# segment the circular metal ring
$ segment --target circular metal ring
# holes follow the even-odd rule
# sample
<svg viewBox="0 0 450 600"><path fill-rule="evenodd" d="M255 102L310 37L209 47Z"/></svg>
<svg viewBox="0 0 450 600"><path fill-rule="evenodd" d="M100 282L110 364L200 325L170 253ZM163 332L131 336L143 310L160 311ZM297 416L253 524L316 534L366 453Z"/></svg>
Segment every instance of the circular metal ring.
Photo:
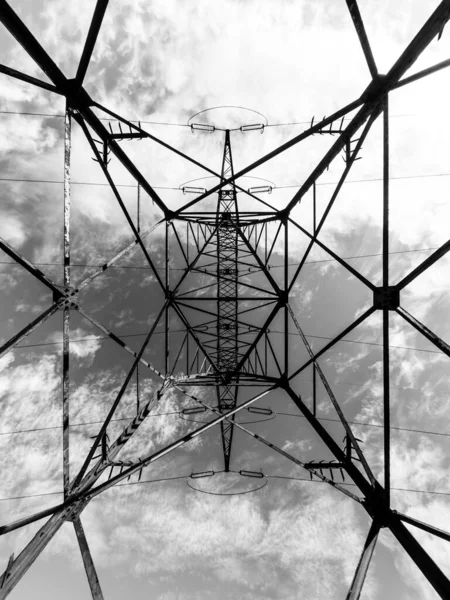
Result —
<svg viewBox="0 0 450 600"><path fill-rule="evenodd" d="M217 176L205 176L186 181L179 186L180 191L184 187L188 186L191 184L209 179L215 179L219 180L221 178ZM240 176L239 181L246 179L254 179L265 183L270 185L274 190L277 187L275 183L268 179L249 175L245 175L241 177Z"/></svg>
<svg viewBox="0 0 450 600"><path fill-rule="evenodd" d="M246 107L231 105L225 105L221 106L217 106L208 108L198 112L190 117L188 120L187 125L191 127L191 123L194 118L214 110L231 108L232 109L237 109L246 111L257 115L263 119L264 123L261 123L265 126L269 125L268 124L268 120L266 116L262 113L258 111ZM220 129L224 130L228 128L224 127L219 127L211 123L216 129Z"/></svg>
<svg viewBox="0 0 450 600"><path fill-rule="evenodd" d="M221 496L232 496L243 495L251 493L258 491L262 489L266 486L268 482L268 478L264 475L265 480L263 484L255 488L248 490L240 492L215 492L207 491L197 488L193 486L189 483L189 478L186 478L186 482L189 488L194 491L210 495Z"/></svg>
<svg viewBox="0 0 450 600"><path fill-rule="evenodd" d="M241 422L237 421L235 422L239 425L240 424L244 425L245 424L251 424L263 422L272 420L276 417L276 413L274 411L271 415L267 415L268 418L258 419L260 420L244 421Z"/></svg>

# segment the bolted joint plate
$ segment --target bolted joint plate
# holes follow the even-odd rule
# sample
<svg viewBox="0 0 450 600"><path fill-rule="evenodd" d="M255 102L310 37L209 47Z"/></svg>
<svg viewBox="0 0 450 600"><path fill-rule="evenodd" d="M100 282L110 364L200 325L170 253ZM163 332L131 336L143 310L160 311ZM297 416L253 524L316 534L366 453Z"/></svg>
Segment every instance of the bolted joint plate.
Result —
<svg viewBox="0 0 450 600"><path fill-rule="evenodd" d="M78 292L77 288L72 288L68 286L55 286L56 289L53 292L53 303L61 302L59 308L62 309L65 307L76 309L78 306L76 299ZM65 299L62 301L63 297Z"/></svg>
<svg viewBox="0 0 450 600"><path fill-rule="evenodd" d="M394 310L400 306L400 293L399 289L395 286L390 286L386 288L382 287L375 288L374 293L374 309L383 309Z"/></svg>
<svg viewBox="0 0 450 600"><path fill-rule="evenodd" d="M93 105L93 102L89 95L86 91L79 83L75 78L69 80L68 78L65 92L71 106L76 109L81 110L89 107Z"/></svg>

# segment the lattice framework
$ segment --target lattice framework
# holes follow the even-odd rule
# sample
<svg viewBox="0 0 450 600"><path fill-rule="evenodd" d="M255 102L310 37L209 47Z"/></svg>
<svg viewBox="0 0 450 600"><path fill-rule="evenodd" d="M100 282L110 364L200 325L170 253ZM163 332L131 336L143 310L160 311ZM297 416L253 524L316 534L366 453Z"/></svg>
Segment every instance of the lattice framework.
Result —
<svg viewBox="0 0 450 600"><path fill-rule="evenodd" d="M171 148L136 124L123 119L91 98L82 86L108 1L98 0L75 79L68 80L8 4L0 0L0 20L52 81L51 85L2 65L0 72L66 97L64 175L64 281L61 287L2 239L0 248L50 290L54 297L51 306L1 347L2 356L59 310L63 312L63 464L64 502L0 528L0 535L50 517L17 558L12 557L1 579L0 597L5 599L66 520L73 522L94 600L103 597L79 515L90 500L216 425L221 425L225 471L230 467L233 428L237 427L360 504L372 519L370 529L347 599L359 599L380 528L387 526L442 599L450 597L450 582L441 569L405 527L406 522L450 542L450 534L391 509L390 494L390 419L389 326L390 314L397 313L449 357L449 345L401 306L401 291L450 250L448 241L395 285L389 279L389 120L388 93L450 65L449 60L409 77L401 79L430 42L441 33L450 16L450 0L441 3L387 74L379 75L356 1L346 0L373 80L360 97L237 173L233 170L229 130L226 134L221 175L174 149L182 157L220 178L220 182L174 212L170 210L122 149L120 142L126 139L147 138ZM377 481L317 359L377 310L383 319L384 484ZM379 116L383 121L383 284L377 287L317 238L372 126ZM74 309L134 356L133 364L79 472L72 476L69 470L69 396L70 316ZM71 278L70 243L70 157L72 120L80 126L130 226L135 240L80 284L73 286ZM318 245L373 292L373 305L318 352L313 351L289 302L291 291L314 245ZM164 303L138 353L79 305L80 292L128 252L139 246L164 296ZM298 143L317 133L336 133L338 138L282 211L265 204L265 210L239 213L235 190L243 192L238 179ZM275 389L282 391L289 397L335 457L329 464L305 463L234 421L235 415ZM164 394L170 388L178 389L214 415L213 419L157 452L117 470L117 456ZM110 154L115 157L161 210L165 218L156 226L166 226L166 270L162 277L144 241L152 234L134 223L107 168ZM292 218L291 213L327 167L343 151L347 165L323 215L311 234ZM312 364L314 384L319 377L347 433L344 449L331 436L316 417L315 402L312 411L292 388L291 381ZM108 427L139 365L151 370L162 382L152 398L139 404L137 413L113 442L108 439ZM215 281L210 286L207 308L197 308L196 300L183 291L183 282L194 272L206 273ZM292 278L288 270L288 227L294 227L310 238L310 244ZM144 359L144 353L160 321L165 323L165 367L157 368ZM182 346L195 351L187 354L182 368L181 351L174 355L169 341L169 314L175 313L187 331ZM169 235L172 230L185 263L185 272L174 285L169 283ZM266 265L280 234L284 235L284 283L276 282ZM288 333L292 328L300 335L310 359L299 365L288 353ZM128 126L130 133L111 133L94 113L93 107ZM216 389L217 403L214 407L188 392L192 385L202 385ZM242 284L246 291L241 291L240 270L244 267L264 274L264 285ZM284 343L275 348L268 327L280 315L284 324ZM218 193L217 211L212 215L195 211L201 201ZM359 496L334 480L334 470L345 472L358 488ZM238 403L238 390L244 386L262 386L262 391ZM264 323L256 325L247 315L269 306ZM188 245L183 242L189 231L196 245L197 255L189 257ZM265 242L269 222L279 224L272 244ZM345 128L335 126L338 121L357 108L357 112ZM200 321L192 322L188 309L201 313ZM242 302L253 304L247 313L239 309ZM111 467L110 477L100 483L100 477ZM100 138L100 149L92 136Z"/></svg>

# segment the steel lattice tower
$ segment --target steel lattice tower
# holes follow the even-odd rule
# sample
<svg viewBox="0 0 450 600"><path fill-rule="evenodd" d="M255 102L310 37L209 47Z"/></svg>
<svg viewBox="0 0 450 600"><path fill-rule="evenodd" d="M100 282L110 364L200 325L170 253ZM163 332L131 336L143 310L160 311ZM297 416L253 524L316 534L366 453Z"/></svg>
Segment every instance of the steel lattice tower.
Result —
<svg viewBox="0 0 450 600"><path fill-rule="evenodd" d="M383 75L378 72L356 1L346 0L371 74L371 82L361 96L240 171L234 171L230 130L224 132L222 166L219 174L150 134L141 126L110 111L89 96L83 83L108 2L98 0L75 78L68 79L5 0L0 0L0 21L53 83L49 84L0 64L0 72L66 98L64 174L64 279L60 286L5 241L0 240L0 248L53 293L52 305L0 348L2 356L58 311L63 312L63 503L0 527L0 536L42 520L42 526L17 557L12 556L0 580L0 599L6 598L65 522L73 522L94 600L104 598L79 516L93 498L133 475L140 475L147 466L215 426L220 425L224 470L228 472L235 457L232 453L233 431L238 428L304 470L354 500L368 513L370 528L347 599L359 599L380 528L388 528L442 599L450 598L450 580L405 526L405 522L450 542L450 534L393 510L390 498L390 415L389 322L391 314L399 315L446 355L450 357L449 345L401 306L402 290L450 250L448 241L395 285L389 279L389 93L450 65L449 60L411 76L404 74L450 19L450 0L442 1L389 71ZM320 365L319 357L377 311L383 316L384 481L379 483ZM320 240L318 236L376 118L383 122L383 247L382 286L376 286ZM74 310L102 331L133 358L133 364L78 473L70 473L69 401L70 318ZM71 129L74 121L80 127L128 222L134 240L82 282L74 285L71 274L70 201ZM313 350L290 303L293 288L311 250L318 245L373 293L373 304L319 351ZM165 299L139 351L134 351L122 339L82 307L79 294L121 258L136 249L140 249ZM305 462L239 424L234 416L274 390L291 400L334 457L328 462ZM218 178L220 182L174 211L169 208L122 148L121 141L146 138L167 148ZM240 184L240 178L314 134L335 135L333 144L284 208L276 209ZM211 420L156 452L125 464L117 456L171 387L192 400L191 415L197 408L212 415ZM143 231L130 215L107 165L111 158L119 162L165 216L155 227L165 228L165 268L161 276L147 242L153 231ZM312 234L293 218L291 213L329 165L344 153L344 172L320 220L316 222L316 207ZM293 379L310 366L312 370L314 387L320 379L346 433L344 446L332 436L317 417L315 402L311 408L293 388ZM108 436L109 426L138 367L151 372L160 383L153 396L139 399L136 414L114 440ZM295 273L289 271L289 229L306 236L310 242ZM144 357L159 323L163 323L165 336L163 361L155 366ZM276 244L283 246L283 276L277 279L267 266ZM288 336L293 330L299 335L308 358L304 361L289 353ZM182 324L185 332L178 348L170 344L170 318ZM237 192L253 197L262 210L238 210ZM171 241L176 244L182 275L170 277ZM214 391L214 404L191 391L200 386ZM340 471L358 488L355 494L336 480ZM275 321L282 329L283 343L275 342L270 328ZM106 127L95 111L113 119L121 126L115 129ZM216 210L206 210L208 198L214 199ZM258 472L240 471L244 475L263 478ZM343 118L355 111L344 128ZM204 278L196 289L197 276Z"/></svg>
<svg viewBox="0 0 450 600"><path fill-rule="evenodd" d="M217 335L215 360L219 371L224 374L222 384L217 386L218 407L221 412L225 412L236 407L238 392L238 377L236 372L239 361L238 334L238 265L239 243L237 229L239 225L236 190L233 182L224 186L219 192L216 221L217 235ZM231 447L233 432L233 424L229 421L221 422L225 470L229 471ZM230 140L230 132L226 131L221 177L224 181L234 176Z"/></svg>

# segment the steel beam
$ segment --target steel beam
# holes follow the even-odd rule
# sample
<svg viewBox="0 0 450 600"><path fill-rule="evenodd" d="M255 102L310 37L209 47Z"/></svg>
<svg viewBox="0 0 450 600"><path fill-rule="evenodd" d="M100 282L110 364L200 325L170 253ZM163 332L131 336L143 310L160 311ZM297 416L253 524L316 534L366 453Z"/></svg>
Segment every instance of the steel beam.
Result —
<svg viewBox="0 0 450 600"><path fill-rule="evenodd" d="M428 524L413 518L407 515L394 510L392 512L398 516L404 522L414 526L433 535L450 542L450 533L447 532Z"/></svg>
<svg viewBox="0 0 450 600"><path fill-rule="evenodd" d="M448 600L450 597L450 581L429 555L409 531L398 517L390 519L389 527L395 537L426 578L442 600Z"/></svg>
<svg viewBox="0 0 450 600"><path fill-rule="evenodd" d="M310 474L315 476L322 481L328 484L359 503L361 503L361 499L350 491L333 480L325 476L320 472L320 468L326 468L326 466L322 465L317 469L306 463L300 460L258 434L249 430L239 423L233 420L233 425L237 428L273 450L277 453L283 456L298 466L302 467L304 469ZM174 386L184 394L197 402L212 412L220 415L220 411L182 389L177 386ZM332 468L336 468L338 464L334 463Z"/></svg>
<svg viewBox="0 0 450 600"><path fill-rule="evenodd" d="M108 143L110 149L131 175L149 195L163 212L167 214L167 208L153 188L149 184L126 154L122 150L116 141L109 139L110 134L98 118L93 112L90 107L93 103L84 89L74 80L67 79L59 68L5 0L0 0L0 20L24 49L55 85L58 91L68 98L73 108L77 109L82 116L104 143Z"/></svg>
<svg viewBox="0 0 450 600"><path fill-rule="evenodd" d="M54 93L61 94L61 92L53 85L23 73L12 68L4 65L0 65L0 73L10 76L30 84L34 85L43 89Z"/></svg>
<svg viewBox="0 0 450 600"><path fill-rule="evenodd" d="M64 497L67 498L70 484L70 431L69 427L70 411L69 397L70 379L69 363L70 353L70 307L66 304L63 310L63 396L62 400L63 404L62 408L63 428L63 479ZM64 274L64 290L68 293L71 282L70 277L70 199L70 167L71 145L71 117L70 108L66 105L65 118L64 151L64 229L63 252Z"/></svg>
<svg viewBox="0 0 450 600"><path fill-rule="evenodd" d="M359 445L343 412L337 400L333 391L326 378L320 365L314 360L313 365L314 373L318 373L330 400L344 428L353 448L354 448L363 467L369 479L374 487L376 484L376 480ZM310 345L300 326L300 325L290 305L287 305L290 316L293 321L307 351L311 358L313 358L314 354Z"/></svg>
<svg viewBox="0 0 450 600"><path fill-rule="evenodd" d="M182 212L195 205L210 195L219 191L224 186L232 183L273 158L302 141L318 133L323 129L335 121L340 119L360 106L364 103L363 99L359 98L306 130L254 162L239 171L233 176L228 178L199 196L176 212L177 215Z"/></svg>
<svg viewBox="0 0 450 600"><path fill-rule="evenodd" d="M79 545L92 596L93 600L104 600L104 598L93 560L91 554L80 518L76 517L73 521L74 527Z"/></svg>
<svg viewBox="0 0 450 600"><path fill-rule="evenodd" d="M380 527L379 523L375 520L373 520L366 540L364 546L357 568L351 585L346 600L359 600L367 573L372 557L376 544Z"/></svg>
<svg viewBox="0 0 450 600"><path fill-rule="evenodd" d="M377 485L375 489L348 457L322 425L319 420L315 417L302 400L299 395L294 392L287 384L284 389L287 394L298 408L337 460L340 463L345 464L347 472L356 485L366 498L373 501L374 497L374 493L376 490L379 500L383 499L379 492L382 492L381 487Z"/></svg>
<svg viewBox="0 0 450 600"><path fill-rule="evenodd" d="M363 144L373 124L377 117L377 113L374 113L368 120L354 148L343 172L329 201L319 222L314 229L314 234L298 266L294 275L291 280L290 291L291 291L296 282L297 278L307 259L330 212L347 177L347 176L356 160ZM316 181L313 177L313 186L316 186ZM292 224L296 222L291 219Z"/></svg>
<svg viewBox="0 0 450 600"><path fill-rule="evenodd" d="M439 32L442 27L450 18L450 0L444 0L437 8L393 66L385 76L374 79L363 96L365 104L358 112L315 169L291 200L287 208L288 213L297 204L331 162L345 147L347 140L351 139L371 114L376 114L385 95L395 87L401 77L414 63L422 52Z"/></svg>
<svg viewBox="0 0 450 600"><path fill-rule="evenodd" d="M428 257L407 275L396 285L397 289L401 290L409 284L427 269L449 252L450 248L450 240L445 243Z"/></svg>
<svg viewBox="0 0 450 600"><path fill-rule="evenodd" d="M95 453L104 436L106 435L108 426L116 411L122 399L133 376L137 366L140 361L145 350L155 330L160 317L166 306L165 304L158 315L148 333L145 340L136 356L131 368L128 373L114 401L111 406L99 432L77 476L74 481L71 490L76 489L80 484L85 473L88 468ZM107 462L106 457L103 457L102 461ZM165 382L163 389L167 386Z"/></svg>
<svg viewBox="0 0 450 600"><path fill-rule="evenodd" d="M84 477L75 494L72 492L65 503L20 520L13 525L0 528L0 535L51 515L50 519L43 525L10 566L7 573L7 577L0 592L0 600L4 600L25 574L40 554L65 522L79 515L89 501L90 497L87 493L104 472L105 466L101 458ZM131 438L145 419L150 413L153 407L170 385L170 382L166 382L162 389L157 391L124 429L109 449L108 456L112 461Z"/></svg>
<svg viewBox="0 0 450 600"><path fill-rule="evenodd" d="M97 1L93 16L83 51L78 67L75 79L77 85L82 86L89 64L100 29L109 0L97 0Z"/></svg>
<svg viewBox="0 0 450 600"><path fill-rule="evenodd" d="M398 307L395 311L399 314L411 325L421 333L432 343L438 348L445 354L450 357L450 346L443 340L407 311L402 307Z"/></svg>
<svg viewBox="0 0 450 600"><path fill-rule="evenodd" d="M26 270L44 285L53 292L53 293L58 299L61 295L61 290L54 282L32 263L13 248L4 240L0 237L0 249L13 259L17 263L21 265Z"/></svg>
<svg viewBox="0 0 450 600"><path fill-rule="evenodd" d="M422 70L417 73L399 81L394 87L394 90L404 86L415 81L422 79L422 78L439 71L450 66L450 59L447 59L433 66L426 69Z"/></svg>
<svg viewBox="0 0 450 600"><path fill-rule="evenodd" d="M140 139L147 138L176 154L191 163L214 176L220 179L220 174L181 151L158 138L134 123L122 117L116 113L110 110L95 101L93 104L102 111L121 122L125 124L132 130L136 131L136 134L128 134L132 136L136 135ZM275 208L252 193L236 184L234 178L232 181L224 184L225 185L233 184L236 188L236 189L271 209L272 211L277 212ZM217 190L205 192L208 196L213 193L220 191L224 187L220 184ZM184 213L184 207L180 208L175 213L179 219L183 211ZM110 138L115 139L114 133Z"/></svg>
<svg viewBox="0 0 450 600"><path fill-rule="evenodd" d="M118 202L133 233L135 238L138 242L145 257L152 270L153 274L165 293L166 289L155 267L147 249L144 244L140 235L125 205L111 176L85 123L78 115L75 115L76 120L81 127L102 170Z"/></svg>
<svg viewBox="0 0 450 600"><path fill-rule="evenodd" d="M143 469L163 457L186 444L197 437L223 421L231 417L260 399L277 387L273 386L265 390L254 397L249 399L225 414L219 416L212 421L191 432L160 450L140 460L135 464L125 469L120 473L109 480L95 487L88 489L86 496L90 499L100 494L120 482Z"/></svg>
<svg viewBox="0 0 450 600"><path fill-rule="evenodd" d="M85 311L82 307L78 306L77 311L88 321L104 333L112 340L124 349L128 353L136 358L138 356L138 352L135 351L129 346L119 337L116 335L91 315ZM160 379L164 379L164 374L157 369L150 363L140 356L140 363L157 375ZM161 319L163 309L162 308L158 316L158 320Z"/></svg>
<svg viewBox="0 0 450 600"><path fill-rule="evenodd" d="M352 19L363 51L372 77L374 80L378 76L378 72L373 55L365 29L363 21L356 0L346 0L347 5Z"/></svg>
<svg viewBox="0 0 450 600"><path fill-rule="evenodd" d="M386 298L389 291L389 124L388 97L387 93L384 100L383 113L383 214L382 237L382 272L383 291ZM384 487L386 495L386 502L390 505L390 432L390 358L389 335L389 308L385 307L383 311L383 398L384 440Z"/></svg>
<svg viewBox="0 0 450 600"><path fill-rule="evenodd" d="M339 341L347 335L351 331L368 318L374 311L375 313L375 308L371 307L361 315L350 325L342 331L339 335L334 338L320 350L317 352L299 368L295 372L288 377L290 381L311 364L316 362L318 358L326 352Z"/></svg>

